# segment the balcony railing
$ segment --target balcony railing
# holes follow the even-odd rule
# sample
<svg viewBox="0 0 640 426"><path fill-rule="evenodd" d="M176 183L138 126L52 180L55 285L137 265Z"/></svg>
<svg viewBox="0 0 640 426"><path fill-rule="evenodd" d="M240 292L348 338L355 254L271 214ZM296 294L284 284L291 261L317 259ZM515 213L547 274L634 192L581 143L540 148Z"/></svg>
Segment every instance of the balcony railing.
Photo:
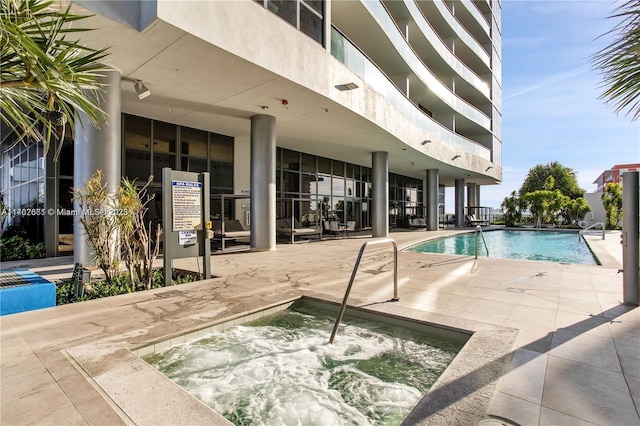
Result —
<svg viewBox="0 0 640 426"><path fill-rule="evenodd" d="M393 83L375 64L336 28L332 26L331 43L331 54L335 58L358 76L380 94L409 120L427 132L431 140L442 142L471 154L490 161L491 157L491 150L480 144L455 133L441 124L426 115L410 100Z"/></svg>

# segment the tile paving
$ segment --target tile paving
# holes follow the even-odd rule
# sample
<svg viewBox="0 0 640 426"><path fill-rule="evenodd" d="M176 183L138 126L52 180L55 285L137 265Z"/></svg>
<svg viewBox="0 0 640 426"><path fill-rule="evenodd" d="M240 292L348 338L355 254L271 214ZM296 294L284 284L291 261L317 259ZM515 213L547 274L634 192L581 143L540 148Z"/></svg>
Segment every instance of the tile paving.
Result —
<svg viewBox="0 0 640 426"><path fill-rule="evenodd" d="M448 318L452 322L475 324L476 333L515 329L513 340L495 340L495 344L475 347L465 374L450 382L445 378L427 400L431 407L410 417L406 424L476 424L478 411L523 425L640 425L640 308L620 304L622 296L621 253L619 234L611 231L603 242L596 236L586 236L603 266L588 266L399 252L399 301L395 306L432 318ZM190 402L189 409L175 407L166 418L159 415L173 402L159 396L172 385L154 377L153 384L137 379L133 385L137 392L127 397L146 401L146 411L126 401L118 404L102 390L114 386L125 392L125 383L136 377L135 361L110 366L107 357L99 358L100 351L122 351L115 346L142 347L170 336L192 332L220 319L303 294L335 301L342 298L359 246L367 237L278 246L276 251L219 254L211 257L214 279L183 285L166 298L167 288L0 317L0 424L124 424L139 423L184 424L225 423ZM353 304L391 310L390 256L379 248L366 255L352 292ZM0 270L19 265L52 280L71 275L72 258L1 263ZM433 232L416 231L390 234L402 249L418 241L452 232L448 230ZM173 266L197 271L195 259L181 259ZM456 402L462 401L468 408L452 412ZM76 360L97 360L77 368ZM496 362L485 362L489 354Z"/></svg>

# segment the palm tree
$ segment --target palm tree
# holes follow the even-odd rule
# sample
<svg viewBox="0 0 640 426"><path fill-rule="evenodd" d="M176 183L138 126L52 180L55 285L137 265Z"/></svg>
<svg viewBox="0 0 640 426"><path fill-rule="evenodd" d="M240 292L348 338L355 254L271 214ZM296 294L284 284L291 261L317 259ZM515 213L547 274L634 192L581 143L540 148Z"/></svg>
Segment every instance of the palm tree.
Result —
<svg viewBox="0 0 640 426"><path fill-rule="evenodd" d="M614 34L616 38L611 44L601 50L593 57L595 66L604 73L604 85L606 89L600 97L614 106L616 113L627 110L626 115L631 115L633 121L640 117L640 0L628 0L617 8L611 18L622 20L616 26L604 35Z"/></svg>
<svg viewBox="0 0 640 426"><path fill-rule="evenodd" d="M107 56L106 49L94 49L81 45L77 36L90 29L74 27L74 23L90 16L71 13L71 4L64 8L54 5L54 0L0 0L0 112L3 122L18 136L9 148L20 142L44 141L47 150L50 145L51 136L54 130L59 138L63 136L66 122L74 129L75 111L82 111L93 125L98 127L104 122L105 114L98 105L104 89L97 79L106 68L99 62Z"/></svg>

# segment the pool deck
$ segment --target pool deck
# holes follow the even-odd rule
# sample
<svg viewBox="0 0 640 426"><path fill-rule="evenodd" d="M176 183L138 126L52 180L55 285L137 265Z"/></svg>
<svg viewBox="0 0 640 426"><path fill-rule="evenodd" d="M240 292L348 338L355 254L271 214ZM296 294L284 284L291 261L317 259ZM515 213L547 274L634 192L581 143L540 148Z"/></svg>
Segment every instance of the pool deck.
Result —
<svg viewBox="0 0 640 426"><path fill-rule="evenodd" d="M406 424L475 424L480 417L499 417L521 425L640 425L640 308L621 304L622 288L620 232L608 231L605 241L598 235L585 236L603 266L592 266L401 252L398 256L399 302L392 302L392 269L390 246L376 245L367 249L352 291L350 304L378 309L412 312L415 316L456 327L506 337L469 350L465 364L455 367L468 369L454 380L442 379L424 402L425 410L415 410ZM135 350L161 343L167 337L197 335L197 330L241 314L305 295L340 302L361 245L371 239L365 236L281 246L270 252L228 252L211 256L213 279L171 287L0 317L0 425L116 424L221 424L225 422L192 397L173 398L175 385L142 366ZM73 263L70 257L0 263L0 270L23 267L51 280L71 276ZM434 232L416 231L390 233L400 248L457 231L442 230ZM180 259L173 266L198 271L195 259ZM451 417L447 409L461 401L466 404Z"/></svg>

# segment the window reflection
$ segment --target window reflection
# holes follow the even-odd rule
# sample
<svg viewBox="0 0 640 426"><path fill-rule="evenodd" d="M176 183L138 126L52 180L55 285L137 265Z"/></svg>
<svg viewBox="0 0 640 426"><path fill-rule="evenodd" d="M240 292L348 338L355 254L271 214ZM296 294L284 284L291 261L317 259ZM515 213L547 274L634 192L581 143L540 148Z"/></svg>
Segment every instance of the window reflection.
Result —
<svg viewBox="0 0 640 426"><path fill-rule="evenodd" d="M266 2L254 0L259 4L278 16L304 33L320 44L324 46L324 0L267 0Z"/></svg>

